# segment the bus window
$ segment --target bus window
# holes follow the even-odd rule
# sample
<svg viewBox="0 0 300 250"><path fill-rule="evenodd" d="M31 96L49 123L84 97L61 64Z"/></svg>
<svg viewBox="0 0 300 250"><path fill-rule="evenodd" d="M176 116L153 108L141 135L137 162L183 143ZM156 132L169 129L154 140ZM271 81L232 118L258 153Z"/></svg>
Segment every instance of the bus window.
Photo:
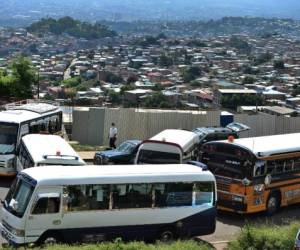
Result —
<svg viewBox="0 0 300 250"><path fill-rule="evenodd" d="M258 176L262 176L266 174L266 162L264 161L260 161L256 162L256 163L254 167L254 177Z"/></svg>
<svg viewBox="0 0 300 250"><path fill-rule="evenodd" d="M109 207L109 186L107 185L87 185L86 188L86 195L88 199L89 209L90 210L99 210L108 209Z"/></svg>
<svg viewBox="0 0 300 250"><path fill-rule="evenodd" d="M25 148L24 144L22 143L20 146L19 152L18 156L21 163L24 169L32 167L34 167L34 163L30 157L26 149Z"/></svg>
<svg viewBox="0 0 300 250"><path fill-rule="evenodd" d="M113 207L114 209L137 208L144 208L151 207L152 205L152 191L151 184L122 184L118 185L113 185Z"/></svg>
<svg viewBox="0 0 300 250"><path fill-rule="evenodd" d="M276 162L274 161L270 161L268 162L267 163L267 174L275 174L276 170Z"/></svg>
<svg viewBox="0 0 300 250"><path fill-rule="evenodd" d="M88 185L68 186L65 190L65 195L67 198L67 211L73 211L96 210L101 210L109 208L109 185L94 185Z"/></svg>
<svg viewBox="0 0 300 250"><path fill-rule="evenodd" d="M213 202L213 183L195 183L193 189L194 193L194 198L193 205L199 205L208 204L212 204Z"/></svg>
<svg viewBox="0 0 300 250"><path fill-rule="evenodd" d="M158 163L163 164L173 164L180 163L180 155L177 153L162 152L158 151L148 150L140 150L137 163L158 164Z"/></svg>
<svg viewBox="0 0 300 250"><path fill-rule="evenodd" d="M276 173L282 173L284 171L285 161L281 160L277 160L279 161L276 161Z"/></svg>
<svg viewBox="0 0 300 250"><path fill-rule="evenodd" d="M155 184L154 188L155 192L155 206L158 207L168 207L187 206L191 206L192 204L193 183L169 183L167 184Z"/></svg>
<svg viewBox="0 0 300 250"><path fill-rule="evenodd" d="M193 204L192 203L193 183L169 183L167 186L167 190L166 205L167 207L186 206L190 206Z"/></svg>
<svg viewBox="0 0 300 250"><path fill-rule="evenodd" d="M37 202L32 212L32 214L44 214L57 213L59 212L60 202L60 197L41 197Z"/></svg>
<svg viewBox="0 0 300 250"><path fill-rule="evenodd" d="M299 171L300 169L300 158L296 158L295 160L294 158L294 169L295 171Z"/></svg>
<svg viewBox="0 0 300 250"><path fill-rule="evenodd" d="M294 160L293 159L289 159L287 160L286 161L285 166L285 170L286 172L293 171L294 167Z"/></svg>

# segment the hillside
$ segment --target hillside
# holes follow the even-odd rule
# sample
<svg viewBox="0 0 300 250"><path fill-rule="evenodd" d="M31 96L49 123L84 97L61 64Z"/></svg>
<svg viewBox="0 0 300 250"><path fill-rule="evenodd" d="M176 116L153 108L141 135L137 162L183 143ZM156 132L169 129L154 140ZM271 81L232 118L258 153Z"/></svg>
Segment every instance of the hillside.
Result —
<svg viewBox="0 0 300 250"><path fill-rule="evenodd" d="M27 28L28 31L37 34L52 33L58 35L65 33L71 36L78 37L76 38L94 39L116 36L116 32L113 31L102 25L98 23L94 24L94 25L86 22L82 22L74 19L70 17L65 17L58 19L48 18L44 18L39 21L32 24Z"/></svg>

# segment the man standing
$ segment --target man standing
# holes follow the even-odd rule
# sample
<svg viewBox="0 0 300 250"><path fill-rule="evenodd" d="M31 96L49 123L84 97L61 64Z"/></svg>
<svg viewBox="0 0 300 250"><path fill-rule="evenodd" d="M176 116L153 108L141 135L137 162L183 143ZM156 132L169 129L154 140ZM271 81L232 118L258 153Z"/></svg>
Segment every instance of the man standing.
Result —
<svg viewBox="0 0 300 250"><path fill-rule="evenodd" d="M117 127L116 129L114 122L113 124L112 122L111 127L109 131L109 144L110 148L116 148L115 141L116 143L117 135Z"/></svg>

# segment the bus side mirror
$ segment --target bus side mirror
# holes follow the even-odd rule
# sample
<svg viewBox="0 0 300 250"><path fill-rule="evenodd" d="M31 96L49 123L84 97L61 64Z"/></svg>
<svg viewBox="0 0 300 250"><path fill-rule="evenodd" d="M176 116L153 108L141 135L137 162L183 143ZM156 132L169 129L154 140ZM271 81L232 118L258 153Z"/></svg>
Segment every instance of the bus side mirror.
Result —
<svg viewBox="0 0 300 250"><path fill-rule="evenodd" d="M208 169L207 165L203 163L196 161L188 161L187 164L193 165L199 167L204 171L207 171Z"/></svg>
<svg viewBox="0 0 300 250"><path fill-rule="evenodd" d="M10 207L15 211L19 210L18 209L18 201L14 200L16 199L11 199L10 203L9 204Z"/></svg>

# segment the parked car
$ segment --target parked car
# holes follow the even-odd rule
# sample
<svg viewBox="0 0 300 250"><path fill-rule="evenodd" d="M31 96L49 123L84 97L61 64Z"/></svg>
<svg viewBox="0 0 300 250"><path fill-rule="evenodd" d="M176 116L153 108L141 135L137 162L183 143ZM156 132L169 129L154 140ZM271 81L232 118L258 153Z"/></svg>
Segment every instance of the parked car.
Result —
<svg viewBox="0 0 300 250"><path fill-rule="evenodd" d="M229 136L233 136L235 138L239 138L239 133L250 129L248 126L241 123L234 122L229 124L224 128L222 127L200 127L193 130L193 132L197 133L199 136L200 142L200 146L205 143L207 142L220 140L224 140L228 139Z"/></svg>
<svg viewBox="0 0 300 250"><path fill-rule="evenodd" d="M298 231L295 239L295 243L294 250L300 250L300 228L299 231Z"/></svg>
<svg viewBox="0 0 300 250"><path fill-rule="evenodd" d="M96 153L94 157L94 164L98 165L113 164L133 164L138 149L142 141L140 140L127 140L122 143L115 149L97 152Z"/></svg>

